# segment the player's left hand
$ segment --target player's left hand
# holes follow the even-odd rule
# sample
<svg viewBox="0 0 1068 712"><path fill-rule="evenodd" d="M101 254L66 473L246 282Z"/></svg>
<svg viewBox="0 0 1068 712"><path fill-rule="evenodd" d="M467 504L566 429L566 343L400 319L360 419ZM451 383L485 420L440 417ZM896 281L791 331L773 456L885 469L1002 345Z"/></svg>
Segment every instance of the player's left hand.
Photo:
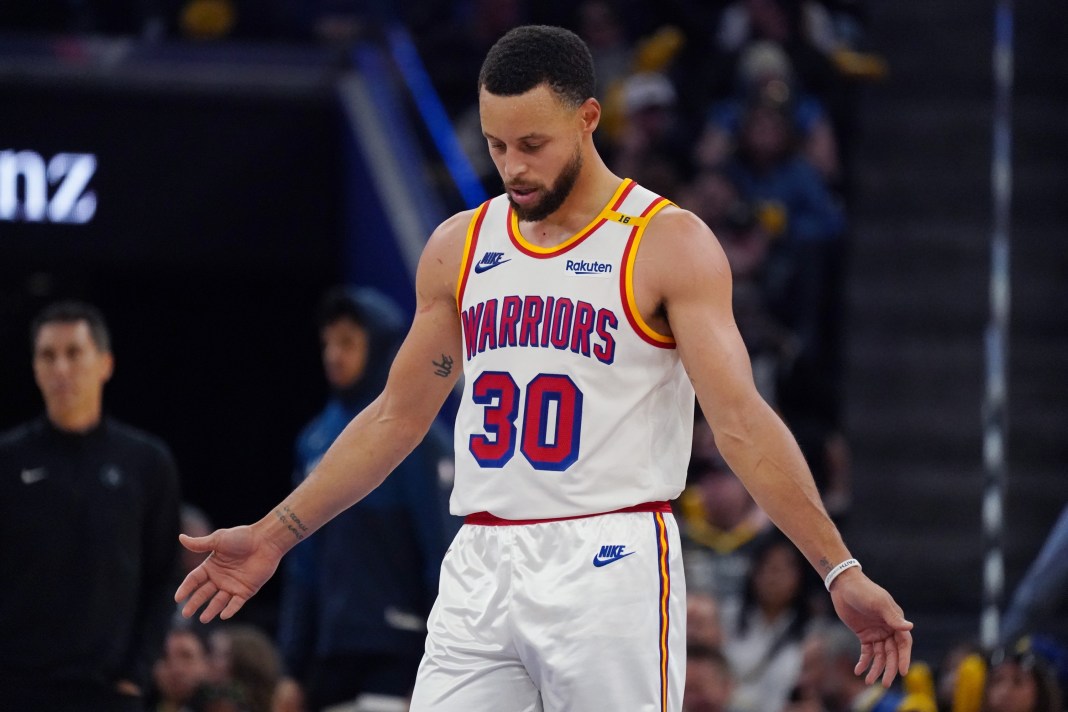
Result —
<svg viewBox="0 0 1068 712"><path fill-rule="evenodd" d="M867 670L865 678L866 684L873 684L881 675L883 687L889 687L898 674L904 676L908 671L911 659L913 624L905 619L901 608L885 590L873 582L858 569L854 568L845 572L836 579L831 587L831 597L835 610L839 617L858 637L861 643L861 654L854 671L859 676Z"/></svg>

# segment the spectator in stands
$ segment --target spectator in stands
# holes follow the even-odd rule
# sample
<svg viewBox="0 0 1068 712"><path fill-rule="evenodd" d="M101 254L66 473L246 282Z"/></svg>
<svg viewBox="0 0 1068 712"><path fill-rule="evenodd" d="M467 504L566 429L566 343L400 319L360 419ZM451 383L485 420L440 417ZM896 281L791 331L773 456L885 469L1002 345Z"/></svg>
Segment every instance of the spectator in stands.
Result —
<svg viewBox="0 0 1068 712"><path fill-rule="evenodd" d="M606 157L613 171L634 180L660 194L673 195L680 192L682 183L690 169L692 143L684 125L683 117L677 109L675 88L668 76L659 72L640 72L630 76L622 83L622 98L624 118L621 134L614 152Z"/></svg>
<svg viewBox="0 0 1068 712"><path fill-rule="evenodd" d="M752 207L744 201L732 179L722 168L708 168L698 172L680 192L679 205L693 212L708 224L722 245L731 266L732 276L735 282L759 280L770 248L769 238L755 217Z"/></svg>
<svg viewBox="0 0 1068 712"><path fill-rule="evenodd" d="M776 529L763 536L753 552L741 609L733 629L728 629L724 650L736 681L731 703L733 712L781 712L800 675L802 641L810 620L809 593L806 585L804 560L794 545Z"/></svg>
<svg viewBox="0 0 1068 712"><path fill-rule="evenodd" d="M828 712L823 700L821 685L826 675L827 661L822 638L818 631L821 623L815 623L806 633L801 644L801 664L796 683L790 692L787 702L783 708L784 712Z"/></svg>
<svg viewBox="0 0 1068 712"><path fill-rule="evenodd" d="M772 91L764 91L750 98L741 122L737 151L727 168L728 174L744 199L755 203L764 227L773 238L804 242L833 241L841 236L845 227L844 214L823 182L817 170L797 150L790 112L789 98Z"/></svg>
<svg viewBox="0 0 1068 712"><path fill-rule="evenodd" d="M693 459L690 464L687 487L681 498L681 528L684 564L688 591L710 593L720 605L722 622L729 629L733 626L741 607L746 578L750 569L751 553L760 535L773 527L766 514L755 502L740 481L720 457L710 459Z"/></svg>
<svg viewBox="0 0 1068 712"><path fill-rule="evenodd" d="M798 138L802 153L830 185L838 178L840 168L836 138L827 112L819 100L799 87L785 51L776 43L764 40L752 43L745 48L738 63L735 92L729 97L712 104L696 148L700 165L714 168L726 164L736 143L746 108L754 98L766 94L776 95L788 105L793 132Z"/></svg>
<svg viewBox="0 0 1068 712"><path fill-rule="evenodd" d="M704 645L688 644L687 651L686 681L683 695L682 712L727 712L734 684L728 661L719 648Z"/></svg>
<svg viewBox="0 0 1068 712"><path fill-rule="evenodd" d="M206 627L183 620L179 623L174 624L167 634L162 655L154 663L152 673L154 684L148 708L153 712L186 712L200 689L211 682L211 666L209 660L208 642L205 636Z"/></svg>
<svg viewBox="0 0 1068 712"><path fill-rule="evenodd" d="M687 596L686 619L687 624L686 628L687 644L721 649L725 642L724 630L721 618L719 605L714 596L707 593L695 591L688 591Z"/></svg>
<svg viewBox="0 0 1068 712"><path fill-rule="evenodd" d="M610 88L624 80L631 71L634 57L634 48L627 35L626 28L622 22L616 6L608 0L584 0L578 5L576 33L586 41L592 55L597 81L596 96L602 103L606 101Z"/></svg>
<svg viewBox="0 0 1068 712"><path fill-rule="evenodd" d="M785 420L796 428L807 418L826 424L825 431L835 431L839 422L839 350L842 234L845 228L844 214L815 169L795 148L786 105L774 95L763 95L750 104L743 121L738 152L727 169L743 197L753 205L761 223L773 240L764 271L763 287L769 312L796 337L796 350L788 374L779 387L779 406Z"/></svg>
<svg viewBox="0 0 1068 712"><path fill-rule="evenodd" d="M260 628L245 624L225 624L211 633L210 640L213 688L203 695L204 700L229 700L239 702L242 709L248 712L271 712L282 676L281 658L273 641Z"/></svg>
<svg viewBox="0 0 1068 712"><path fill-rule="evenodd" d="M732 269L735 318L749 353L758 391L773 407L777 405L779 382L783 373L789 370L791 361L798 348L792 333L770 313L763 284L771 242L765 230L757 219L752 206L743 200L729 175L722 169L703 169L691 180L681 194L679 205L694 212L712 228L725 252Z"/></svg>
<svg viewBox="0 0 1068 712"><path fill-rule="evenodd" d="M448 438L435 428L393 475L357 505L347 510L293 552L286 562L279 626L279 642L289 674L304 685L309 709L316 710L369 695L392 699L397 709L412 687L423 650L426 617L437 591L438 570L451 532L439 475L452 454ZM366 288L336 287L324 297L318 317L324 372L333 394L325 408L303 431L297 441L294 485L302 481L345 426L381 391L396 349L405 331L405 320L398 307L382 293Z"/></svg>
<svg viewBox="0 0 1068 712"><path fill-rule="evenodd" d="M720 17L714 41L715 51L736 61L749 44L761 40L771 41L782 47L787 54L802 86L821 97L838 90L837 77L830 54L835 46L833 23L825 7L813 0L735 0L726 7Z"/></svg>
<svg viewBox="0 0 1068 712"><path fill-rule="evenodd" d="M1056 677L1048 661L1034 650L1025 637L1006 650L995 651L988 676L982 712L1062 712L1061 693Z"/></svg>

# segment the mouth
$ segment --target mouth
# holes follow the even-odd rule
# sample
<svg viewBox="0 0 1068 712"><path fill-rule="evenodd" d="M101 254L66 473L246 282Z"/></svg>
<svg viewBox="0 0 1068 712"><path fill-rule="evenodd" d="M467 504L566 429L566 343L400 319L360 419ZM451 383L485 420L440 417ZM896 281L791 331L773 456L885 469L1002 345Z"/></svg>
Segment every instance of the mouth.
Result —
<svg viewBox="0 0 1068 712"><path fill-rule="evenodd" d="M510 196L515 203L522 205L530 204L535 198L539 189L529 187L509 187L508 190Z"/></svg>

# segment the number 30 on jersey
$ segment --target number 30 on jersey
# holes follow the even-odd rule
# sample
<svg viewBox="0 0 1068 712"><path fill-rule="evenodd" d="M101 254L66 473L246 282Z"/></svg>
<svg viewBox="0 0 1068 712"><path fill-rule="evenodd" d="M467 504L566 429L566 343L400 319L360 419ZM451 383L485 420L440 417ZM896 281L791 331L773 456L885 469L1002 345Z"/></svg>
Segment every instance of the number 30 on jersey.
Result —
<svg viewBox="0 0 1068 712"><path fill-rule="evenodd" d="M468 449L482 468L502 468L515 454L518 433L520 452L536 470L563 471L576 461L579 453L583 394L567 375L538 373L522 391L508 372L486 371L478 376L472 385L472 397L475 403L485 406L483 427L484 433L470 436ZM518 428L516 422L521 408L524 412Z"/></svg>

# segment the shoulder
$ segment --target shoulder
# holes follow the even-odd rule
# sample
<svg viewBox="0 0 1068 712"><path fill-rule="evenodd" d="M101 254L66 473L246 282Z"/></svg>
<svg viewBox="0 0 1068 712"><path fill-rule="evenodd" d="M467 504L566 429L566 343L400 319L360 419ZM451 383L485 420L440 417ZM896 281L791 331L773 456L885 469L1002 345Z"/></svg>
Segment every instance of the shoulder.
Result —
<svg viewBox="0 0 1068 712"><path fill-rule="evenodd" d="M418 282L420 290L447 290L450 294L454 291L460 273L469 231L474 221L482 210L483 205L478 208L459 212L442 222L431 234L424 248L419 264Z"/></svg>
<svg viewBox="0 0 1068 712"><path fill-rule="evenodd" d="M35 420L20 424L12 428L5 431L0 431L0 451L15 449L19 447L23 444L37 437L41 434L42 430L40 426L40 421Z"/></svg>
<svg viewBox="0 0 1068 712"><path fill-rule="evenodd" d="M441 223L432 233L426 244L424 255L429 254L437 258L452 258L458 263L461 258L468 235L472 225L489 201L478 207L456 213Z"/></svg>
<svg viewBox="0 0 1068 712"><path fill-rule="evenodd" d="M680 275L692 272L709 272L729 277L729 269L724 252L718 240L708 225L691 212L673 205L669 205L653 216L646 228L640 248L640 257L663 270Z"/></svg>
<svg viewBox="0 0 1068 712"><path fill-rule="evenodd" d="M108 418L106 423L108 438L114 445L120 446L132 453L140 454L158 461L164 462L173 467L174 463L174 457L168 445L158 436L120 421Z"/></svg>
<svg viewBox="0 0 1068 712"><path fill-rule="evenodd" d="M653 328L677 337L675 327L687 316L684 307L693 306L703 309L711 304L728 308L731 288L730 270L725 253L710 228L693 213L669 204L652 216L646 226L632 263L634 296L640 313ZM689 313L698 314L692 308Z"/></svg>

